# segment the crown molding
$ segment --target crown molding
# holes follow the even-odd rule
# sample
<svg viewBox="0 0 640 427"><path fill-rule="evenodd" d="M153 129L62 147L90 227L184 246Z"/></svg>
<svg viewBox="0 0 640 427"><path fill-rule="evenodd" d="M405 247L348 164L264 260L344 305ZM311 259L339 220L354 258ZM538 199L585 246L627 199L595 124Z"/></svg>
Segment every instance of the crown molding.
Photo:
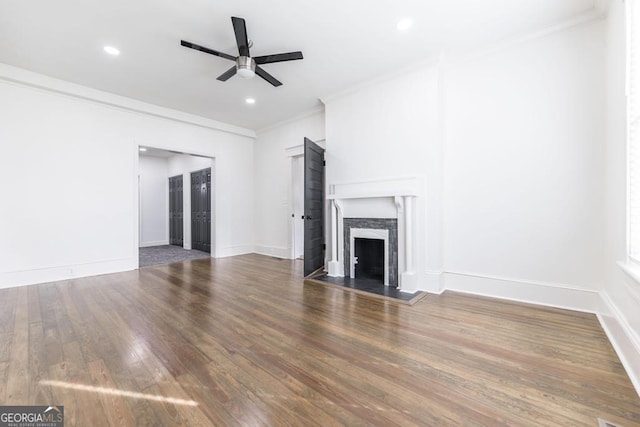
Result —
<svg viewBox="0 0 640 427"><path fill-rule="evenodd" d="M195 115L139 101L133 99L54 78L24 69L0 63L0 82L5 82L42 90L86 101L93 102L125 110L202 127L215 130L252 138L256 137L255 131Z"/></svg>
<svg viewBox="0 0 640 427"><path fill-rule="evenodd" d="M595 21L606 18L607 13L611 0L595 0L592 8L586 12L572 17L568 19L529 33L516 35L497 42L491 43L467 51L453 52L441 51L409 67L404 67L399 70L379 76L338 92L321 97L321 101L325 104L360 91L367 88L422 69L429 69L441 66L448 67L458 65L516 47L523 44L580 26L589 24Z"/></svg>
<svg viewBox="0 0 640 427"><path fill-rule="evenodd" d="M414 61L411 66L403 67L401 69L380 75L368 80L362 82L341 91L321 97L320 99L325 105L333 101L358 92L370 87L386 82L391 81L401 76L416 72L420 70L426 70L434 68L438 65L440 59L441 53L437 53L439 54L428 57L421 61Z"/></svg>
<svg viewBox="0 0 640 427"><path fill-rule="evenodd" d="M521 45L578 27L588 25L592 23L606 18L610 0L595 0L594 5L589 11L535 31L505 39L498 42L486 45L477 49L449 54L446 58L446 66L453 66L462 64L496 54L506 50L512 49Z"/></svg>
<svg viewBox="0 0 640 427"><path fill-rule="evenodd" d="M266 126L255 131L256 135L267 132L280 127L315 115L324 113L324 106L323 104L303 112L292 117Z"/></svg>

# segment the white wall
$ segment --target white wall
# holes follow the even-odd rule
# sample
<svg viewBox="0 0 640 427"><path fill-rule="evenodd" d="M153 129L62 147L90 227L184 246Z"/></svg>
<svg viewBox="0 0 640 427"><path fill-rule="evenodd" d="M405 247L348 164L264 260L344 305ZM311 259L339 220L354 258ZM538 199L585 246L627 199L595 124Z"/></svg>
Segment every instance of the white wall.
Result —
<svg viewBox="0 0 640 427"><path fill-rule="evenodd" d="M139 175L140 179L139 194L140 199L139 224L140 247L163 245L169 244L168 223L168 162L166 158L141 155L139 159Z"/></svg>
<svg viewBox="0 0 640 427"><path fill-rule="evenodd" d="M286 149L302 145L305 137L315 141L324 140L324 115L321 111L309 116L281 124L272 128L258 132L255 145L255 234L256 252L288 259L292 256L292 220L291 215L293 211L292 186L292 158L287 155Z"/></svg>
<svg viewBox="0 0 640 427"><path fill-rule="evenodd" d="M343 184L390 179L417 177L423 189L416 201L416 220L414 230L416 242L416 251L418 286L422 289L440 292L440 286L437 277L441 270L441 257L440 220L442 175L441 170L441 155L439 74L435 67L422 67L416 71L370 84L354 91L326 99L327 175L327 185ZM356 212L365 204L378 203L381 216L394 210L388 199L375 201L359 202L345 202L345 209ZM432 274L436 280L431 281Z"/></svg>
<svg viewBox="0 0 640 427"><path fill-rule="evenodd" d="M438 67L426 67L326 100L327 184L416 176L424 179L424 193L418 198L416 232L420 288L438 292L443 286L436 276L445 271L444 286L465 291L594 311L598 303L598 292L604 280L603 256L604 234L603 190L604 84L604 24L598 20L460 62L446 61Z"/></svg>
<svg viewBox="0 0 640 427"><path fill-rule="evenodd" d="M446 128L445 173L445 264L448 272L447 287L485 294L489 288L501 296L589 310L595 308L597 293L604 281L603 257L604 233L603 191L604 83L603 21L596 21L543 37L497 52L449 66L446 73L445 106ZM552 295L556 291L562 293L555 302Z"/></svg>
<svg viewBox="0 0 640 427"><path fill-rule="evenodd" d="M605 175L605 250L604 257L605 279L602 294L603 298L600 319L611 341L614 345L637 390L640 394L640 284L622 271L617 262L625 262L627 254L626 245L626 102L625 93L625 26L624 3L620 0L613 0L610 5L606 27L606 141L604 153Z"/></svg>
<svg viewBox="0 0 640 427"><path fill-rule="evenodd" d="M216 187L216 252L218 256L250 252L253 248L253 138L130 111L78 98L0 80L0 142L3 154L0 158L0 181L20 183L3 187L5 200L12 200L11 205L3 203L0 210L0 287L57 280L73 277L137 268L138 226L138 144L215 157L218 176Z"/></svg>
<svg viewBox="0 0 640 427"><path fill-rule="evenodd" d="M212 220L212 226L216 221L215 203L216 185L216 179L215 160L210 158L194 156L185 154L181 154L170 157L168 161L168 176L171 177L181 175L183 176L183 249L192 249L191 220L191 173L202 169L211 168L212 174L211 190L212 192L212 204L211 208ZM215 248L215 229L213 226L211 239L212 245L212 256L216 257Z"/></svg>

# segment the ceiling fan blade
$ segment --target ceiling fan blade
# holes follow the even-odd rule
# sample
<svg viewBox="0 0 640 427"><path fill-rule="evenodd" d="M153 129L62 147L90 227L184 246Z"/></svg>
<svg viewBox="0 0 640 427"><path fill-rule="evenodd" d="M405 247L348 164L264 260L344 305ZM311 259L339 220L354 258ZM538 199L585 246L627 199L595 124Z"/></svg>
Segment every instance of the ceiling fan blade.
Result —
<svg viewBox="0 0 640 427"><path fill-rule="evenodd" d="M256 57L254 59L257 64L265 64L279 62L295 60L300 60L304 58L301 51L297 51L295 52L284 53L278 54L268 55Z"/></svg>
<svg viewBox="0 0 640 427"><path fill-rule="evenodd" d="M235 34L238 48L240 56L250 57L249 51L248 40L246 29L245 20L242 18L232 17L232 22L234 29Z"/></svg>
<svg viewBox="0 0 640 427"><path fill-rule="evenodd" d="M255 71L256 74L274 86L277 87L282 85L282 83L276 79L262 68L258 66L256 66Z"/></svg>
<svg viewBox="0 0 640 427"><path fill-rule="evenodd" d="M235 61L236 57L208 48L198 45L181 39L181 44L182 46L201 51L210 54L230 60Z"/></svg>
<svg viewBox="0 0 640 427"><path fill-rule="evenodd" d="M219 76L218 75L217 80L224 81L226 81L231 77L235 75L237 70L236 67L237 66L234 66L228 70Z"/></svg>

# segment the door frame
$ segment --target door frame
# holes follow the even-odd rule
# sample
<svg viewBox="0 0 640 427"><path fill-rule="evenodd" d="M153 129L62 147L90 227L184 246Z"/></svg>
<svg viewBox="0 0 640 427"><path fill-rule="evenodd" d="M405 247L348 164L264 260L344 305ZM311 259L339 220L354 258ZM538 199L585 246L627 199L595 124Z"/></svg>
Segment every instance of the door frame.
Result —
<svg viewBox="0 0 640 427"><path fill-rule="evenodd" d="M296 156L304 158L304 144L299 144L285 149L285 154L289 159L288 165L289 169L288 194L288 210L287 212L289 224L288 231L288 249L289 259L295 259L295 222L291 215L294 210L294 191L293 180L296 178L294 174L294 164ZM312 140L326 151L326 138L316 140ZM327 233L326 222L326 214L325 217L325 242ZM301 179L303 180L302 185L304 185L304 173ZM325 215L326 213L326 202L325 204Z"/></svg>
<svg viewBox="0 0 640 427"><path fill-rule="evenodd" d="M217 176L216 157L207 153L189 150L177 149L173 147L165 146L152 143L142 143L136 141L133 145L132 155L134 164L132 179L135 184L135 190L132 199L132 203L134 214L132 221L133 223L133 235L132 248L135 258L135 269L139 269L140 217L141 219L139 192L140 194L140 186L139 179L140 169L139 160L141 147L150 148L171 152L177 155L187 155L206 158L210 160L212 172L212 180L211 189L212 193L211 202L211 213L212 217L211 228L211 257L215 258L218 251L216 238L217 224L217 217L215 209L217 193L214 188L217 182ZM167 180L166 196L168 199L168 178ZM168 236L169 228L167 216L167 222L166 227ZM183 174L183 186L184 184L184 172Z"/></svg>
<svg viewBox="0 0 640 427"><path fill-rule="evenodd" d="M303 220L295 217L296 211L295 212L296 204L296 195L294 189L296 185L296 181L302 181L297 183L301 188L304 184L304 155L291 156L290 170L291 174L290 181L290 203L289 203L291 214L289 235L290 237L290 259L298 259L296 251L296 241L297 237L296 228L296 220ZM302 162L302 174L296 174L296 168L298 167L295 162ZM304 238L304 223L302 223L302 238ZM303 206L303 211L304 211L304 196L303 194L301 202ZM302 254L304 254L304 249L302 249ZM303 216L304 212L300 213ZM304 245L304 240L301 244Z"/></svg>

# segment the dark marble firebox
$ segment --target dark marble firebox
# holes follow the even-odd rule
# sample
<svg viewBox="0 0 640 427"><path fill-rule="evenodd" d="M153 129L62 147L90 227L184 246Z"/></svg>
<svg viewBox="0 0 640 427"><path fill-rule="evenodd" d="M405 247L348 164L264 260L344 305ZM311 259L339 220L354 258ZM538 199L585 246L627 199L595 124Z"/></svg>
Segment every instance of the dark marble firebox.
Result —
<svg viewBox="0 0 640 427"><path fill-rule="evenodd" d="M398 287L398 232L397 219L369 218L343 218L343 224L344 246L344 266L345 276L349 276L350 268L351 249L350 246L350 229L352 228L389 230L389 263L388 267L389 275L389 286Z"/></svg>

